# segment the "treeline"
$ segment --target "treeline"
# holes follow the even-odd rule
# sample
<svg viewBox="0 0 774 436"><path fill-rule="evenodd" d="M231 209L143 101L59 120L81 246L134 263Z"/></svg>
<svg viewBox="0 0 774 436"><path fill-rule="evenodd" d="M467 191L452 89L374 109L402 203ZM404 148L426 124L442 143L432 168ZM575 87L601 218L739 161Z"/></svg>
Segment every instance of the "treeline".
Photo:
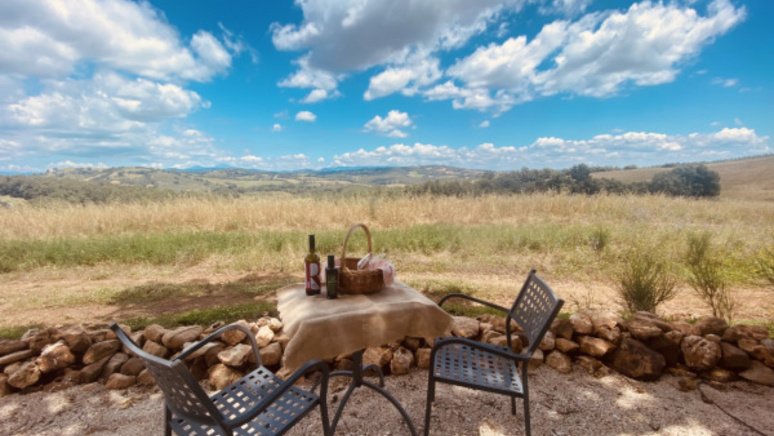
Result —
<svg viewBox="0 0 774 436"><path fill-rule="evenodd" d="M51 201L60 201L83 204L92 203L126 202L152 200L161 200L175 196L173 192L156 188L114 185L109 183L40 176L0 176L0 195L24 199L34 202Z"/></svg>
<svg viewBox="0 0 774 436"><path fill-rule="evenodd" d="M625 183L617 180L605 178L591 178L592 169L583 163L566 170L544 169L540 170L524 169L518 171L499 173L488 173L480 179L471 181L444 181L436 180L417 185L407 187L406 191L411 194L425 194L458 196L494 193L516 193L563 192L577 194L595 194L600 193L625 194L632 193L636 194L659 193L675 196L704 197L714 197L720 194L720 179L718 174L703 165L686 165L677 167L669 171L656 174L650 182L641 182Z"/></svg>

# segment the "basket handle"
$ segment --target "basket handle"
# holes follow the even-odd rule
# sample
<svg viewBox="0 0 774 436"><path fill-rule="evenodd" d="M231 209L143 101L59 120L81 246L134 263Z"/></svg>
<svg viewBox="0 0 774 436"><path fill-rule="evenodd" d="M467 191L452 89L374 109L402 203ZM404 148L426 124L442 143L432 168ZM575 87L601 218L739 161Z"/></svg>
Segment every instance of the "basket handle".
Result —
<svg viewBox="0 0 774 436"><path fill-rule="evenodd" d="M342 269L347 269L344 263L344 259L346 258L346 254L348 242L351 235L357 228L362 228L366 235L368 248L368 253L372 253L372 241L371 234L368 228L365 224L360 223L356 224L353 224L349 229L347 233L342 247L341 266Z"/></svg>

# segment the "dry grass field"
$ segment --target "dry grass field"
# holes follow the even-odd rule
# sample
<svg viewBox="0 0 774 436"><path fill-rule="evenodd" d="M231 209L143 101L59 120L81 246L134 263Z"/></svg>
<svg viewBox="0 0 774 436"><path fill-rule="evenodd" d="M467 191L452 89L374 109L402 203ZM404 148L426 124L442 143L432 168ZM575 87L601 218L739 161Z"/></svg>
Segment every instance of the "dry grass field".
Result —
<svg viewBox="0 0 774 436"><path fill-rule="evenodd" d="M4 285L0 293L0 334L11 337L27 325L126 320L138 325L153 321L169 324L239 318L273 310L272 291L287 283L300 280L307 233L316 233L321 253L338 253L348 224L363 221L373 230L375 251L385 253L396 265L402 280L433 295L458 289L509 304L530 267L537 268L567 301L567 311L583 307L619 308L615 277L631 247L645 247L667 260L680 284L677 297L660 308L665 315L688 318L708 313L708 309L686 283L687 273L682 263L688 234L708 231L723 257L728 279L739 301L736 319L770 323L774 316L774 290L758 267L774 247L774 202L749 199L694 200L656 196L576 196L552 194L472 197L306 197L281 194L241 199L183 199L166 202L75 206L69 205L29 206L21 204L0 211L0 267ZM363 254L365 243L359 234L351 249Z"/></svg>

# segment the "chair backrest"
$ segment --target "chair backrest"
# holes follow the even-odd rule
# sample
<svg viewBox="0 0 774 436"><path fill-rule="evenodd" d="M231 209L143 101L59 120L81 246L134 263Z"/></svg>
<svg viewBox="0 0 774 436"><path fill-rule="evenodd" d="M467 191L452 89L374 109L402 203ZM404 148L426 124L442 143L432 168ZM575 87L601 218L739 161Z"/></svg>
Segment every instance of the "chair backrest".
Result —
<svg viewBox="0 0 774 436"><path fill-rule="evenodd" d="M536 275L534 268L529 274L508 315L506 322L506 329L507 337L510 338L510 331L511 319L521 326L528 340L527 354L531 355L539 345L543 337L565 301L558 298L550 287Z"/></svg>
<svg viewBox="0 0 774 436"><path fill-rule="evenodd" d="M146 367L152 374L156 382L164 394L167 406L174 414L199 423L219 428L223 427L222 417L212 402L187 368L183 362L175 360L171 361L160 358L144 351L135 344L115 322L111 327L120 341L134 354L144 360Z"/></svg>

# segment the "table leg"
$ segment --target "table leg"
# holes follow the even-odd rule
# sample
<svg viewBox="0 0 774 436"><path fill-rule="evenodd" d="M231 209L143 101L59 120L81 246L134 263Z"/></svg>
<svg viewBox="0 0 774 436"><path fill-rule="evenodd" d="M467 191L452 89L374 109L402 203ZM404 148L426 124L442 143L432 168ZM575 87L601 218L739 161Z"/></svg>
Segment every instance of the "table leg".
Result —
<svg viewBox="0 0 774 436"><path fill-rule="evenodd" d="M334 416L331 426L332 433L335 433L336 428L344 408L354 390L359 387L364 386L380 394L393 404L393 406L397 409L408 426L412 436L416 436L417 433L412 421L403 407L390 393L383 389L384 383L384 377L380 367L374 365L362 366L362 357L365 350L361 350L353 354L352 358L354 367L352 371L346 370L339 370L331 372L330 377L341 376L351 377L352 381L343 396ZM380 381L379 385L363 380L363 373L367 370L372 370L376 371Z"/></svg>

